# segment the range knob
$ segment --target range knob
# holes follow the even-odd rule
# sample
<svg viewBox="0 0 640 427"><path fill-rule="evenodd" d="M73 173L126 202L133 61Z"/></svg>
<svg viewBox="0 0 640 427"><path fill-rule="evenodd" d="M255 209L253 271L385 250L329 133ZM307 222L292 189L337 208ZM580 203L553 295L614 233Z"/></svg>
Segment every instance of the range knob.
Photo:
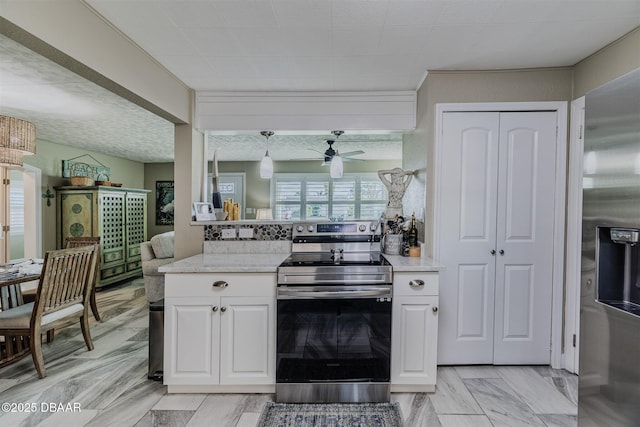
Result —
<svg viewBox="0 0 640 427"><path fill-rule="evenodd" d="M304 229L305 228L301 225L299 225L296 227L296 231L298 232L302 232Z"/></svg>
<svg viewBox="0 0 640 427"><path fill-rule="evenodd" d="M366 231L367 228L365 224L360 224L359 227L359 231L362 232Z"/></svg>
<svg viewBox="0 0 640 427"><path fill-rule="evenodd" d="M313 232L314 230L314 226L312 225L308 225L307 229L309 233L310 232Z"/></svg>
<svg viewBox="0 0 640 427"><path fill-rule="evenodd" d="M377 228L377 224L375 223L371 223L370 228L371 231L374 232L375 232Z"/></svg>

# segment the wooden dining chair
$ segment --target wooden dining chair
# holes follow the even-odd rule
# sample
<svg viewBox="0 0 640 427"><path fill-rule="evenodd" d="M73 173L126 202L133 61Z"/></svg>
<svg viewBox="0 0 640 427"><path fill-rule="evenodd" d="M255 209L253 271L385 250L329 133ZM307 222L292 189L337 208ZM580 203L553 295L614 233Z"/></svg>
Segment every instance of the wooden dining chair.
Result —
<svg viewBox="0 0 640 427"><path fill-rule="evenodd" d="M0 342L0 368L13 362L23 357L30 352L28 337L22 336L14 335L12 336L4 336ZM0 287L0 310L7 310L24 304L19 283Z"/></svg>
<svg viewBox="0 0 640 427"><path fill-rule="evenodd" d="M69 237L65 238L65 248L71 248L84 246L89 245L100 245L100 236L96 237ZM91 290L90 297L90 302L91 310L95 319L100 322L101 318L98 311L96 299L96 288L98 279L96 274L95 284ZM100 262L100 253L98 247L98 265Z"/></svg>
<svg viewBox="0 0 640 427"><path fill-rule="evenodd" d="M46 374L42 349L42 339L41 334L53 329L62 327L79 319L84 340L88 350L93 350L94 346L90 335L88 318L89 314L91 288L94 284L98 266L98 245L56 250L46 252L43 267L34 302L26 304L0 312L0 335L5 337L22 336L28 337L32 356L39 378L44 378Z"/></svg>

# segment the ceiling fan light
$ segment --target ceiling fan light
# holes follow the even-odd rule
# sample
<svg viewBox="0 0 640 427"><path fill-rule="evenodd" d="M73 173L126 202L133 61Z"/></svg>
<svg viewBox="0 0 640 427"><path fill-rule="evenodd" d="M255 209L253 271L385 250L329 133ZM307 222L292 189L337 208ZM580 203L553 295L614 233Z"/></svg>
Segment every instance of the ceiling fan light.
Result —
<svg viewBox="0 0 640 427"><path fill-rule="evenodd" d="M339 178L343 177L344 171L343 165L343 161L341 157L337 151L336 154L331 160L330 167L330 174L331 178Z"/></svg>
<svg viewBox="0 0 640 427"><path fill-rule="evenodd" d="M260 163L260 177L264 179L271 179L273 176L273 163L272 158L269 156L268 149L265 154Z"/></svg>

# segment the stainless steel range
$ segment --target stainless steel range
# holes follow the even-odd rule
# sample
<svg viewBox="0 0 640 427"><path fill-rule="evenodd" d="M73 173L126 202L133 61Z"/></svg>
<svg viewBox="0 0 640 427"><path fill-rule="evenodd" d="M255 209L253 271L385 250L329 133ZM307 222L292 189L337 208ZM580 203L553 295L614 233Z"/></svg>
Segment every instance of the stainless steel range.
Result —
<svg viewBox="0 0 640 427"><path fill-rule="evenodd" d="M276 400L280 402L380 402L389 400L391 329L392 268L380 253L380 226L376 221L355 221L347 222L294 223L292 253L278 268L277 307L277 337Z"/></svg>

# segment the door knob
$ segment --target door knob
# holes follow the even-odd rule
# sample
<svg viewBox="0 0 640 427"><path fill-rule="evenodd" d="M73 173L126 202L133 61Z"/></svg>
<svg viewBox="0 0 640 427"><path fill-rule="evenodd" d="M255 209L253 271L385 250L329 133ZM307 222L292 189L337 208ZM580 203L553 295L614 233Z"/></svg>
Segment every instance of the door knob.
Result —
<svg viewBox="0 0 640 427"><path fill-rule="evenodd" d="M493 248L490 252L491 255L495 255L496 253L496 252Z"/></svg>
<svg viewBox="0 0 640 427"><path fill-rule="evenodd" d="M504 253L504 250L501 249L499 252L500 255L504 255L505 251Z"/></svg>

